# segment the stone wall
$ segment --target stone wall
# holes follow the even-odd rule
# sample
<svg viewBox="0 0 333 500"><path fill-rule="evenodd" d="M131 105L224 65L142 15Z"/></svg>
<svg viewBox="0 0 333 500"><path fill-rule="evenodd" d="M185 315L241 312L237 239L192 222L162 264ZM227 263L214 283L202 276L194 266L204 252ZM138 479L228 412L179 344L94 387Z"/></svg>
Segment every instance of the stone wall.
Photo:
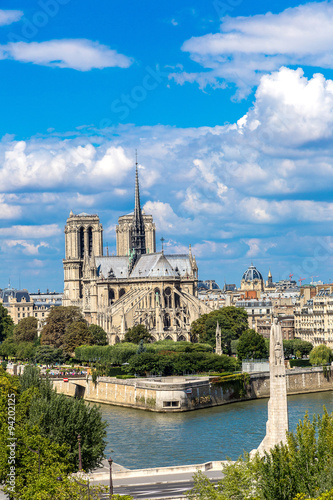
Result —
<svg viewBox="0 0 333 500"><path fill-rule="evenodd" d="M175 412L192 410L245 400L269 397L270 386L269 381L269 373L259 373L249 376L249 380L244 382L242 379L219 382L219 378L197 377L171 377L160 379L130 379L124 380L105 377L99 377L96 387L92 380L78 379L66 381L61 380L53 380L54 386L59 393L74 397L81 397L88 401L131 407L160 412ZM333 390L333 373L329 366L325 374L322 368L300 369L286 370L287 394L297 394Z"/></svg>

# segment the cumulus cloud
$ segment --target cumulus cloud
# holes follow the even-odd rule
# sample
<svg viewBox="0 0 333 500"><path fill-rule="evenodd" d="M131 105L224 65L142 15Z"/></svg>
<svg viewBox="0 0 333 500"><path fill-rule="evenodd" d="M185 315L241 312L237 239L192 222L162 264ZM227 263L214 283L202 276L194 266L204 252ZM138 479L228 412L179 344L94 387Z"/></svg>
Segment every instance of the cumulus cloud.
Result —
<svg viewBox="0 0 333 500"><path fill-rule="evenodd" d="M23 14L23 12L18 10L6 10L0 9L0 26L9 25L18 21L22 18Z"/></svg>
<svg viewBox="0 0 333 500"><path fill-rule="evenodd" d="M41 42L15 42L0 46L0 59L13 59L17 61L45 66L74 69L80 71L88 71L95 68L100 69L111 67L127 68L132 64L132 60L128 57L102 44L85 39L60 39Z"/></svg>
<svg viewBox="0 0 333 500"><path fill-rule="evenodd" d="M41 261L52 252L57 255L60 273L63 254L62 228L70 210L99 213L105 229L105 240L111 242L109 252L114 252L114 227L119 216L132 211L135 170L134 150L139 143L141 201L146 213L153 215L157 229L157 242L164 235L166 252L185 252L190 242L198 258L202 278L215 270L212 263L246 266L253 257L274 268L274 258L281 267L300 253L314 252L315 236L327 237L333 218L333 205L331 197L333 186L333 120L332 81L318 74L306 79L303 72L282 67L279 71L263 76L257 89L253 106L236 123L223 126L180 129L166 126L138 127L130 125L102 130L84 127L74 133L58 135L54 132L24 141L16 141L10 136L0 143L0 210L2 217L7 213L13 226L0 229L1 247L7 254L41 255ZM50 246L41 249L41 240Z"/></svg>
<svg viewBox="0 0 333 500"><path fill-rule="evenodd" d="M239 97L244 97L250 92L251 88L259 83L260 76L278 69L281 65L304 65L316 67L333 68L333 58L331 48L333 44L333 33L331 28L333 20L333 4L328 1L318 3L310 3L287 9L280 13L276 14L269 12L263 15L228 17L222 19L219 33L212 33L198 37L193 37L183 43L182 50L189 53L191 58L206 70L193 73L180 72L170 75L180 83L197 81L202 89L209 84L215 87L221 86L225 82L231 82L237 84Z"/></svg>
<svg viewBox="0 0 333 500"><path fill-rule="evenodd" d="M39 249L43 247L50 247L47 243L43 241L37 244L32 243L31 241L23 240L13 240L7 239L0 242L0 245L3 251L6 251L6 246L8 250L9 249L14 249L27 255L36 255L39 253Z"/></svg>
<svg viewBox="0 0 333 500"><path fill-rule="evenodd" d="M0 237L23 238L46 238L55 236L61 234L61 228L56 224L47 224L45 225L37 225L33 226L29 225L24 226L22 225L14 225L10 227L4 228L0 228Z"/></svg>

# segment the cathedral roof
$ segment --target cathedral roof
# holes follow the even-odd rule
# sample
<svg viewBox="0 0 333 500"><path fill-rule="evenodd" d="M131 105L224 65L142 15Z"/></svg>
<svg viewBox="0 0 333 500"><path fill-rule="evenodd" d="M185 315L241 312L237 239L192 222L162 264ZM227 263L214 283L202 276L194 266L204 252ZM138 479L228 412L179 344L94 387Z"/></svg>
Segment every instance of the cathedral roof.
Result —
<svg viewBox="0 0 333 500"><path fill-rule="evenodd" d="M98 276L106 278L112 277L115 278L130 278L128 277L139 278L177 276L189 276L191 273L191 264L188 255L178 254L166 255L161 252L156 253L146 254L141 255L135 264L131 273L129 275L129 258L126 256L104 256L95 258Z"/></svg>
<svg viewBox="0 0 333 500"><path fill-rule="evenodd" d="M112 271L114 278L128 278L128 265L129 261L128 257L124 256L105 256L103 257L96 257L95 259L97 270L98 276L102 276L100 275L103 274L104 278L108 278L109 273Z"/></svg>
<svg viewBox="0 0 333 500"><path fill-rule="evenodd" d="M188 254L171 254L169 255L165 255L165 256L168 260L170 264L176 272L177 275L178 273L181 277L182 276L190 275L192 271L191 265Z"/></svg>
<svg viewBox="0 0 333 500"><path fill-rule="evenodd" d="M263 280L263 278L261 274L256 268L256 267L251 264L251 266L245 271L243 275L242 280L248 281L259 280Z"/></svg>
<svg viewBox="0 0 333 500"><path fill-rule="evenodd" d="M172 267L163 253L160 256L159 260L156 262L154 266L150 271L148 275L150 277L158 277L175 276L175 271Z"/></svg>

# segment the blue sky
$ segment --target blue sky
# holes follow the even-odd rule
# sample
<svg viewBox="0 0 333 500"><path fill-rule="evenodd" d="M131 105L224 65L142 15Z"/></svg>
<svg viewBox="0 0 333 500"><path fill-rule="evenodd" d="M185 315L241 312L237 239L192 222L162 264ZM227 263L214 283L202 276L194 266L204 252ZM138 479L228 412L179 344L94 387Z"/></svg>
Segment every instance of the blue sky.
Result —
<svg viewBox="0 0 333 500"><path fill-rule="evenodd" d="M15 1L2 1L0 13L0 91L1 109L0 132L0 287L6 286L9 280L17 287L63 290L64 225L70 211L99 213L104 229L104 241L115 251L115 226L118 216L133 210L134 150L138 149L142 197L146 212L152 213L156 222L158 242L163 235L169 252L185 252L190 242L198 260L200 278L239 284L243 272L252 261L265 276L271 268L274 279L281 279L293 272L295 279L316 276L325 281L333 279L332 199L333 61L333 2L270 2L269 11L265 2L234 0L159 2L65 0Z"/></svg>

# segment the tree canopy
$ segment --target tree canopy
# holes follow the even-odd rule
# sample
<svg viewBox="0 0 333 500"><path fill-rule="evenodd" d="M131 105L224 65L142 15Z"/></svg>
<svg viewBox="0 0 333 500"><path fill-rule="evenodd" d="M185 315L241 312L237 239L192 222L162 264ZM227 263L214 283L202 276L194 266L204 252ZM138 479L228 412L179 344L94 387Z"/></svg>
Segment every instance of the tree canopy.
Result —
<svg viewBox="0 0 333 500"><path fill-rule="evenodd" d="M141 324L140 324L130 328L129 328L125 335L124 342L130 342L135 344L139 344L142 339L145 342L150 342L152 339L151 334L150 334L145 326Z"/></svg>
<svg viewBox="0 0 333 500"><path fill-rule="evenodd" d="M260 334L251 329L244 332L240 337L237 346L237 354L239 359L242 360L248 358L254 359L258 359L267 358L268 354L264 337Z"/></svg>
<svg viewBox="0 0 333 500"><path fill-rule="evenodd" d="M14 328L14 338L16 342L33 342L37 337L37 332L38 322L37 318L31 316L21 319L20 321Z"/></svg>
<svg viewBox="0 0 333 500"><path fill-rule="evenodd" d="M66 404L53 390L49 382L40 378L37 369L29 366L21 378L9 375L0 367L0 483L6 483L5 491L10 494L10 499L21 500L29 500L33 498L39 500L51 499L76 500L87 498L86 493L70 478L69 474L78 469L77 434L81 432L83 449L82 457L86 468L92 467L102 458L104 447L104 427L98 407L94 407L93 411L81 401L82 409L76 406L74 400L67 399ZM15 438L15 490L11 489L8 475L11 471L9 439L13 434ZM11 402L15 405L15 428L13 429L8 418L8 394ZM45 401L49 402L52 414L48 412L48 426L40 425L43 420L43 413L45 409ZM101 498L99 494L91 488L90 498ZM71 420L67 422L64 416L65 412ZM94 449L92 456L89 448ZM74 401L74 408L70 405ZM71 428L66 429L69 423ZM39 402L42 402L39 410Z"/></svg>
<svg viewBox="0 0 333 500"><path fill-rule="evenodd" d="M239 338L248 328L248 315L244 309L232 306L228 306L203 315L191 324L191 330L192 338L201 342L208 343L214 347L216 344L216 326L218 321L221 329L221 339L222 351L226 354L231 354L231 341Z"/></svg>
<svg viewBox="0 0 333 500"><path fill-rule="evenodd" d="M331 500L333 495L333 413L329 414L324 407L323 415L314 415L312 422L306 414L304 420L299 422L296 432L287 433L287 444L277 445L261 457L257 455L251 459L247 453L234 463L230 463L223 468L223 479L219 481L216 487L201 473L195 475L195 485L188 496L189 500L303 500L313 498Z"/></svg>
<svg viewBox="0 0 333 500"><path fill-rule="evenodd" d="M83 315L80 309L75 306L70 306L66 307L62 306L52 307L47 318L46 323L41 333L41 344L54 346L54 347L58 348L63 346L66 329L70 324L76 321L84 321Z"/></svg>
<svg viewBox="0 0 333 500"><path fill-rule="evenodd" d="M67 354L74 353L76 347L83 345L93 345L93 336L87 325L86 321L74 321L67 326L63 338L63 343L62 347Z"/></svg>
<svg viewBox="0 0 333 500"><path fill-rule="evenodd" d="M0 305L0 343L2 342L13 334L14 324L14 323L6 308L1 304Z"/></svg>
<svg viewBox="0 0 333 500"><path fill-rule="evenodd" d="M106 333L103 328L98 325L94 324L89 325L89 330L92 336L93 340L93 345L99 345L103 346L108 345L108 338Z"/></svg>
<svg viewBox="0 0 333 500"><path fill-rule="evenodd" d="M333 358L333 354L331 349L325 345L323 344L313 348L313 349L310 353L309 359L312 366L313 365L325 365L329 363Z"/></svg>

